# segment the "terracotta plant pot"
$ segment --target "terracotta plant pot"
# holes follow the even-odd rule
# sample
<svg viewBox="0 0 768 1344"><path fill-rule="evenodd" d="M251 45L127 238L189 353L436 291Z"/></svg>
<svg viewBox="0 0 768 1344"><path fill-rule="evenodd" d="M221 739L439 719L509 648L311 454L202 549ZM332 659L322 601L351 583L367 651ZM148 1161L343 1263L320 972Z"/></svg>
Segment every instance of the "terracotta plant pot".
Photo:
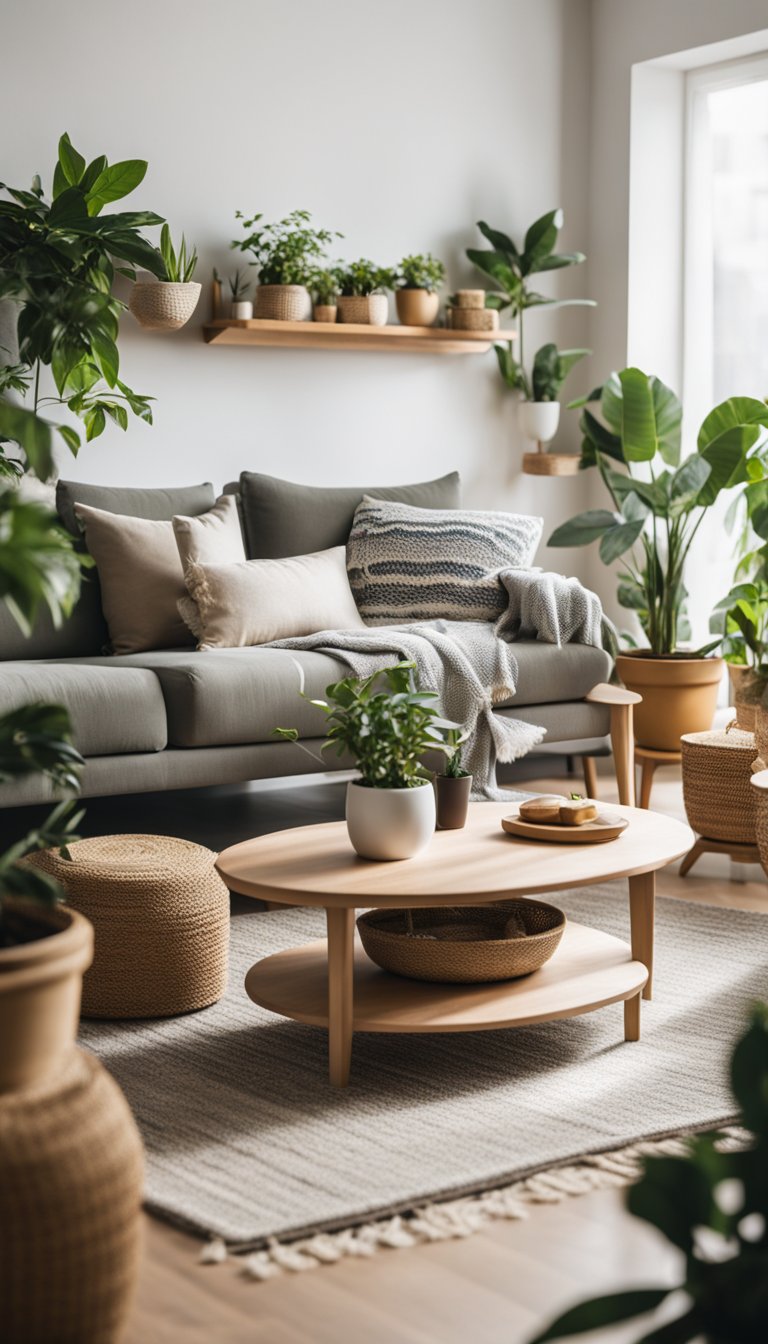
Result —
<svg viewBox="0 0 768 1344"><path fill-rule="evenodd" d="M638 745L658 750L680 751L680 737L686 733L708 731L712 725L723 668L723 659L717 658L656 657L640 650L618 655L616 661L617 671L625 687L641 695L643 702L634 706L634 733Z"/></svg>
<svg viewBox="0 0 768 1344"><path fill-rule="evenodd" d="M307 288L300 285L259 285L255 293L255 318L263 320L294 321L310 321L312 317L312 300Z"/></svg>
<svg viewBox="0 0 768 1344"><path fill-rule="evenodd" d="M354 849L363 858L387 861L411 858L426 847L435 831L436 811L434 790L428 782L412 788L391 789L367 787L353 780L347 786L346 815L349 837Z"/></svg>
<svg viewBox="0 0 768 1344"><path fill-rule="evenodd" d="M755 731L756 709L766 689L766 682L755 673L751 667L730 664L728 668L732 700L739 726L746 731Z"/></svg>
<svg viewBox="0 0 768 1344"><path fill-rule="evenodd" d="M341 323L383 326L387 324L389 309L386 294L372 294L368 296L340 296L338 303L338 318Z"/></svg>
<svg viewBox="0 0 768 1344"><path fill-rule="evenodd" d="M154 281L150 282L137 282L132 285L129 301L129 309L143 328L150 330L177 330L184 326L194 313L201 291L201 285L193 281L183 283Z"/></svg>
<svg viewBox="0 0 768 1344"><path fill-rule="evenodd" d="M322 323L336 323L337 317L337 305L323 304L317 304L314 308L314 321Z"/></svg>
<svg viewBox="0 0 768 1344"><path fill-rule="evenodd" d="M445 775L438 775L435 780L436 798L436 814L437 829L462 829L466 823L473 776L450 777Z"/></svg>
<svg viewBox="0 0 768 1344"><path fill-rule="evenodd" d="M396 291L395 298L397 314L401 324L410 326L429 327L433 325L437 318L439 309L439 298L438 294L422 288L403 288Z"/></svg>

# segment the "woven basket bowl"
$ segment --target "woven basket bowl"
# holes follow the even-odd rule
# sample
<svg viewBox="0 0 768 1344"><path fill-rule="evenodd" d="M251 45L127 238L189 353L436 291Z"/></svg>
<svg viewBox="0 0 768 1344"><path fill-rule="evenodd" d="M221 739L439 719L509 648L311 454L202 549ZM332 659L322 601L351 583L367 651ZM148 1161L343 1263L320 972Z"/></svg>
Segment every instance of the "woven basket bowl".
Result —
<svg viewBox="0 0 768 1344"><path fill-rule="evenodd" d="M381 969L417 980L471 984L511 979L527 975L539 969L554 953L562 937L566 921L562 911L547 903L521 899L463 908L440 907L411 910L414 933L424 935L439 930L442 937L415 936L407 931L406 912L402 910L377 910L366 912L357 919L357 926L365 952ZM504 926L511 916L519 916L525 924L527 937L505 937Z"/></svg>
<svg viewBox="0 0 768 1344"><path fill-rule="evenodd" d="M71 862L62 858L56 850L41 851L28 859L64 884L70 905L87 916L94 928L94 962L84 977L82 1007L83 1017L132 1018L171 1016L203 1008L219 1000L226 987L229 937L229 901L226 887L214 869L215 855L209 850L181 839L160 836L118 835L83 840L70 845Z"/></svg>
<svg viewBox="0 0 768 1344"><path fill-rule="evenodd" d="M758 677L750 667L731 665L728 670L732 701L739 727L753 733L756 726L756 709L765 690L765 681Z"/></svg>
<svg viewBox="0 0 768 1344"><path fill-rule="evenodd" d="M177 330L184 326L194 313L201 291L201 285L196 282L177 283L167 282L137 282L132 287L129 300L129 309L143 328L151 330Z"/></svg>
<svg viewBox="0 0 768 1344"><path fill-rule="evenodd" d="M486 292L482 289L461 289L456 292L455 299L456 306L461 309L480 310L485 308Z"/></svg>
<svg viewBox="0 0 768 1344"><path fill-rule="evenodd" d="M689 824L699 835L713 840L755 844L755 818L754 795L749 783L756 751L753 734L737 728L729 731L714 731L682 735L681 741L683 792L685 809Z"/></svg>
<svg viewBox="0 0 768 1344"><path fill-rule="evenodd" d="M367 296L340 296L338 302L338 319L341 323L382 326L387 324L389 312L388 300L386 294L374 294Z"/></svg>
<svg viewBox="0 0 768 1344"><path fill-rule="evenodd" d="M294 321L310 321L312 317L312 299L306 287L299 285L259 285L255 292L255 318L263 320Z"/></svg>

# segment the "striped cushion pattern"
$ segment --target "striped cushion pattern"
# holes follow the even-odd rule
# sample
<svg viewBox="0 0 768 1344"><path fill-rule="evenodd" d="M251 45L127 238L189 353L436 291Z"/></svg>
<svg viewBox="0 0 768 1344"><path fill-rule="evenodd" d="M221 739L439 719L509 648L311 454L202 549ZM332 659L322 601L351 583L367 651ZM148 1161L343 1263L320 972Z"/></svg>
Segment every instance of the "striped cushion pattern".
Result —
<svg viewBox="0 0 768 1344"><path fill-rule="evenodd" d="M352 592L363 620L368 624L396 624L435 619L492 621L506 608L506 595L497 575L501 569L530 567L541 536L544 521L540 517L492 512L424 509L365 496L356 511L347 546L347 569Z"/></svg>

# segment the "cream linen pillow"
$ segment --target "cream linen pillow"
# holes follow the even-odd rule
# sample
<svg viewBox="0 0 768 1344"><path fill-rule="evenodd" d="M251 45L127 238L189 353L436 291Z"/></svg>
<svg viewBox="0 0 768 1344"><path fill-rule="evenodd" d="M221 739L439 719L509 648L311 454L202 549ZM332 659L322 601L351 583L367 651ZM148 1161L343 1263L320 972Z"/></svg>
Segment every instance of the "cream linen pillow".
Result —
<svg viewBox="0 0 768 1344"><path fill-rule="evenodd" d="M247 558L244 547L236 498L232 495L223 495L207 513L196 516L174 516L172 523L182 567L185 571L188 563L211 564L225 564L245 562Z"/></svg>
<svg viewBox="0 0 768 1344"><path fill-rule="evenodd" d="M363 625L347 580L345 547L340 546L313 554L276 560L255 560L227 565L190 563L185 573L188 590L198 609L194 627L200 650L253 646L284 638L311 634L322 630L359 628Z"/></svg>
<svg viewBox="0 0 768 1344"><path fill-rule="evenodd" d="M73 510L84 529L87 546L97 566L101 589L102 607L109 631L112 653L120 655L160 648L189 647L191 643L189 631L178 612L177 603L186 593L172 522L141 519L113 513L76 503Z"/></svg>

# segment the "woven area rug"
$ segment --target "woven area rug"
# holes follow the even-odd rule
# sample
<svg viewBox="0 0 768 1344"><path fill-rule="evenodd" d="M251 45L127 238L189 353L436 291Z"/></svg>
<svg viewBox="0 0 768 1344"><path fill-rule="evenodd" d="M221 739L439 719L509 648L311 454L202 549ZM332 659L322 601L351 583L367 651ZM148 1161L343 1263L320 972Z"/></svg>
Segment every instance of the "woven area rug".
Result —
<svg viewBox="0 0 768 1344"><path fill-rule="evenodd" d="M658 902L655 1001L643 1004L642 1041L623 1044L621 1003L584 1016L529 1028L447 1036L355 1036L351 1086L339 1092L328 1085L325 1032L275 1017L251 1004L242 988L245 971L260 956L324 935L323 913L303 910L239 913L233 917L230 987L223 1001L204 1012L159 1022L83 1024L81 1042L97 1053L121 1084L137 1118L147 1149L147 1205L153 1212L189 1229L245 1247L342 1228L416 1208L422 1203L497 1188L545 1169L648 1139L729 1121L735 1112L726 1077L729 1052L753 1000L768 997L768 917L667 899ZM554 897L571 917L628 939L627 884L615 883Z"/></svg>

